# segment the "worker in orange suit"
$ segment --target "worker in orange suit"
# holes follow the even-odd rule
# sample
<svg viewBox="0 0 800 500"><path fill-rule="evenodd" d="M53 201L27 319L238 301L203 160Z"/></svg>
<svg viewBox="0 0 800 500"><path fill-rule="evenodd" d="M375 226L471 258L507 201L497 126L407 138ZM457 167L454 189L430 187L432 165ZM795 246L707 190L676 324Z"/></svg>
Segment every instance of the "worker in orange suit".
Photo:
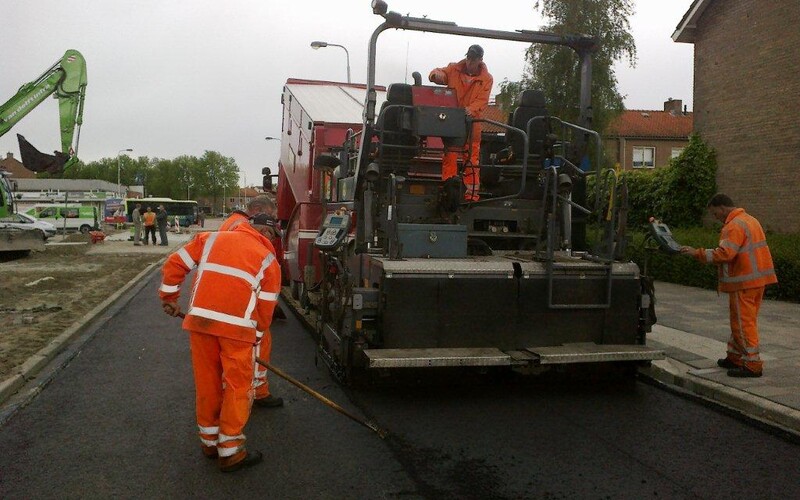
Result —
<svg viewBox="0 0 800 500"><path fill-rule="evenodd" d="M156 245L156 214L152 211L151 207L148 206L145 213L142 216L144 228L144 245L147 245L151 236L152 238L153 245Z"/></svg>
<svg viewBox="0 0 800 500"><path fill-rule="evenodd" d="M264 214L270 216L271 220L268 237L271 245L271 250L276 256L279 265L283 264L281 256L275 249L279 244L278 231L274 216L277 211L275 203L268 197L263 194L250 200L247 204L246 211L238 210L233 211L229 217L220 225L219 231L229 231L234 229L240 224L245 223L252 217L258 214ZM254 404L259 407L270 408L282 407L284 403L283 399L271 394L266 369L257 365L255 385L256 390ZM262 342L257 355L268 362L271 354L271 343ZM279 304L275 306L273 319L287 319Z"/></svg>
<svg viewBox="0 0 800 500"><path fill-rule="evenodd" d="M493 78L483 61L484 49L478 45L473 45L468 48L465 59L455 63L451 63L445 67L432 70L429 76L429 80L434 83L447 86L455 90L459 106L464 107L469 118L480 119L487 108L490 94L493 84ZM463 152L462 157L465 165L464 172L464 183L466 187L465 201L479 201L480 177L479 171L480 157L481 124L473 122L471 131L469 149ZM442 181L457 175L457 162L459 155L459 151L446 151L443 159L442 172Z"/></svg>
<svg viewBox="0 0 800 500"><path fill-rule="evenodd" d="M681 253L695 257L700 262L719 265L719 290L729 294L731 335L727 347L727 357L717 361L718 366L729 369L727 374L732 377L761 377L764 367L759 354L759 336L757 326L757 317L766 286L777 282L772 259L762 227L758 221L741 208L736 208L731 198L723 194L717 194L708 202L708 209L712 216L724 224L721 232L719 246L714 249L693 248L689 246L682 246Z"/></svg>
<svg viewBox="0 0 800 500"><path fill-rule="evenodd" d="M178 302L182 284L187 274L196 268L192 292L183 325L189 336L196 391L196 416L202 451L206 457L218 459L219 468L224 472L230 472L259 463L263 459L260 451L247 451L243 429L248 421L254 396L255 356L260 344L270 345L271 341L270 326L281 283L280 270L268 239L269 217L261 213L231 231L199 234L180 250L171 255L162 268L163 277L159 292L164 312L177 317L181 312Z"/></svg>
<svg viewBox="0 0 800 500"><path fill-rule="evenodd" d="M275 217L277 213L277 208L274 202L267 195L260 195L250 200L247 204L246 211L238 210L233 211L229 217L222 223L219 229L221 231L226 231L235 228L238 224L259 213L263 213ZM283 257L282 246L280 238L281 234L277 224L275 227L275 236L271 240L277 258L280 265L283 265ZM286 319L285 313L280 307L276 307L274 319Z"/></svg>

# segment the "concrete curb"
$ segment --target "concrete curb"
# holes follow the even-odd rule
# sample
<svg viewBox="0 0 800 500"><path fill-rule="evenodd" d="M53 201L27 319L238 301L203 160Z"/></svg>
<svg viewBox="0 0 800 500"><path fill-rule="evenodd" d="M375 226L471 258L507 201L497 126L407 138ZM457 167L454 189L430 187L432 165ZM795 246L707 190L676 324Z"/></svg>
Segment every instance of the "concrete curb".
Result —
<svg viewBox="0 0 800 500"><path fill-rule="evenodd" d="M84 330L86 326L108 309L121 297L161 265L169 255L165 255L157 261L149 265L127 283L69 327L21 365L15 371L10 377L0 383L0 406L18 392L23 385L32 380L57 356Z"/></svg>
<svg viewBox="0 0 800 500"><path fill-rule="evenodd" d="M688 371L694 368L673 358L666 359L652 362L650 367L640 368L639 373L648 378L699 397L712 403L734 411L770 426L778 428L800 438L800 411L738 389L692 375Z"/></svg>

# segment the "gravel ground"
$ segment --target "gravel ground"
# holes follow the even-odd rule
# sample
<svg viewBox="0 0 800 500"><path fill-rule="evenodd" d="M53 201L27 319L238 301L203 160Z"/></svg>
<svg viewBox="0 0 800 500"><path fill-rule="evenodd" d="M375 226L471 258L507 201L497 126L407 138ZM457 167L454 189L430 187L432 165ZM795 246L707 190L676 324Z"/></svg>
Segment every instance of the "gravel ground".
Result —
<svg viewBox="0 0 800 500"><path fill-rule="evenodd" d="M163 257L166 252L140 252L129 243L122 241L111 241L92 246L88 236L78 234L69 236L65 242L78 244L48 244L44 251L32 253L24 258L0 263L0 333L0 382L10 376L15 368L21 364L148 266ZM95 252L91 250L102 245L113 251L117 245L118 252Z"/></svg>

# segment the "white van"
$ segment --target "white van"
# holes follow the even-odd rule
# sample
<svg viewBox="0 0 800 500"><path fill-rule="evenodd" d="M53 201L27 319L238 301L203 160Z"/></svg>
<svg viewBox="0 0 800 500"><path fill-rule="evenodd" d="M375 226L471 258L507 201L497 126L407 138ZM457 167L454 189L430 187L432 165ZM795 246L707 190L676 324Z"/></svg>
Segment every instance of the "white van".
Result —
<svg viewBox="0 0 800 500"><path fill-rule="evenodd" d="M54 225L57 230L77 230L84 234L90 231L99 229L97 208L92 206L55 204L47 204L45 205L36 205L25 213L27 214Z"/></svg>

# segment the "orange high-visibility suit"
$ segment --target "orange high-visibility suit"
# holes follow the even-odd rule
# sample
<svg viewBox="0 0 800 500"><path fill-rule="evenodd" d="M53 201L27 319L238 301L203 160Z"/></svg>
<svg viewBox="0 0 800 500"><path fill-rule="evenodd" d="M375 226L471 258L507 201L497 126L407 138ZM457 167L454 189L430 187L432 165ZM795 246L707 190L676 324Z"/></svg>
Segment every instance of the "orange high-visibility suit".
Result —
<svg viewBox="0 0 800 500"><path fill-rule="evenodd" d="M493 78L484 63L480 63L479 74L472 76L465 72L466 58L457 63L452 63L443 68L437 68L431 71L429 79L437 84L446 85L455 90L459 106L464 107L468 115L475 119L481 118L487 107L491 90L493 85ZM478 192L480 188L479 168L480 160L481 123L473 123L470 144L471 154L467 151L462 152L462 158L466 166L464 170L464 183L466 187L465 199L476 202L479 198ZM459 155L459 151L448 151L444 154L442 169L442 181L457 175L457 160Z"/></svg>
<svg viewBox="0 0 800 500"><path fill-rule="evenodd" d="M759 222L740 208L735 208L727 217L721 232L719 246L715 249L696 249L694 257L701 262L719 265L719 291L729 293L729 300L731 335L727 348L727 358L735 364L755 373L762 373L763 364L759 355L759 338L757 326L757 316L766 286L777 282L772 259L763 230Z"/></svg>
<svg viewBox="0 0 800 500"><path fill-rule="evenodd" d="M151 237L153 244L156 244L156 233L155 228L156 218L156 214L148 209L147 211L142 214L142 218L144 227L144 244L148 246Z"/></svg>
<svg viewBox="0 0 800 500"><path fill-rule="evenodd" d="M254 393L255 357L259 341L269 344L272 340L269 328L280 288L280 271L269 241L249 224L241 224L232 231L199 234L185 246L169 257L162 269L163 279L159 294L163 302L177 302L184 279L192 269L197 268L188 309L182 327L189 331L196 390L196 416L203 452L208 456L219 456L221 465L237 463L246 457L244 429L249 416Z"/></svg>
<svg viewBox="0 0 800 500"><path fill-rule="evenodd" d="M247 222L249 219L249 215L244 212L239 210L235 210L223 221L218 230L221 231L228 231L234 229L243 222Z"/></svg>
<svg viewBox="0 0 800 500"><path fill-rule="evenodd" d="M255 399L264 399L270 396L269 382L267 376L267 370L262 366L257 364L255 374ZM235 210L221 225L218 231L230 231L249 220L248 214L239 210ZM256 346L256 356L269 363L271 355L271 337L263 340ZM270 240L270 249L277 259L279 266L282 264L280 255L275 250L275 239Z"/></svg>

